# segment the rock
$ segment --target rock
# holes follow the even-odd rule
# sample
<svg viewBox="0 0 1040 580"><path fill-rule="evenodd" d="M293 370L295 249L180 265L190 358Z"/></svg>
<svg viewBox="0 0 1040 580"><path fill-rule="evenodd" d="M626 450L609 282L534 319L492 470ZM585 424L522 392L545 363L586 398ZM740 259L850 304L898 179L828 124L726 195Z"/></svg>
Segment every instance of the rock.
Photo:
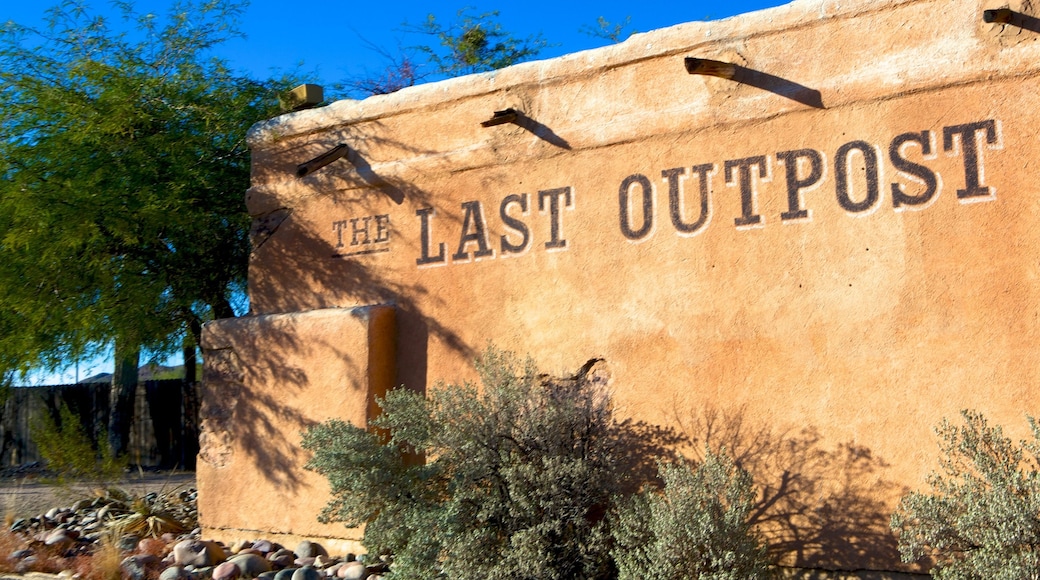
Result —
<svg viewBox="0 0 1040 580"><path fill-rule="evenodd" d="M319 570L310 566L304 566L304 567L297 569L292 575L290 580L321 580L323 576Z"/></svg>
<svg viewBox="0 0 1040 580"><path fill-rule="evenodd" d="M59 528L47 534L44 544L62 552L70 548L75 543L75 539L71 533L67 530Z"/></svg>
<svg viewBox="0 0 1040 580"><path fill-rule="evenodd" d="M175 565L165 569L159 576L159 580L192 580L192 574L179 565Z"/></svg>
<svg viewBox="0 0 1040 580"><path fill-rule="evenodd" d="M288 568L278 571L275 576L273 580L291 580L294 574L299 568L292 567L294 568Z"/></svg>
<svg viewBox="0 0 1040 580"><path fill-rule="evenodd" d="M158 563L158 559L154 556L148 555L134 555L126 558L121 562L120 567L124 575L124 578L128 577L132 580L145 580L148 575L148 568Z"/></svg>
<svg viewBox="0 0 1040 580"><path fill-rule="evenodd" d="M139 536L128 534L119 538L116 543L116 547L123 552L132 552L136 549L138 544L142 540Z"/></svg>
<svg viewBox="0 0 1040 580"><path fill-rule="evenodd" d="M167 548L167 543L164 542L156 538L144 538L139 541L136 548L138 552L150 554L157 556L162 556Z"/></svg>
<svg viewBox="0 0 1040 580"><path fill-rule="evenodd" d="M349 562L339 569L337 573L338 577L344 580L364 580L368 578L369 574L368 568L362 563L354 560L353 562Z"/></svg>
<svg viewBox="0 0 1040 580"><path fill-rule="evenodd" d="M294 552L298 558L302 558L315 557L321 555L328 556L327 551L319 544L305 540L298 544Z"/></svg>
<svg viewBox="0 0 1040 580"><path fill-rule="evenodd" d="M313 565L316 568L320 569L324 569L335 563L340 559L329 556L320 556L315 557Z"/></svg>
<svg viewBox="0 0 1040 580"><path fill-rule="evenodd" d="M238 554L227 561L236 565L241 572L242 577L249 578L253 578L263 573L271 570L271 566L269 562L261 556L253 554Z"/></svg>
<svg viewBox="0 0 1040 580"><path fill-rule="evenodd" d="M36 566L39 560L37 556L33 554L30 554L18 562L15 567L15 572L20 573L24 573L29 571Z"/></svg>
<svg viewBox="0 0 1040 580"><path fill-rule="evenodd" d="M263 573L257 577L257 580L275 580L277 576L278 572L273 571L269 571Z"/></svg>
<svg viewBox="0 0 1040 580"><path fill-rule="evenodd" d="M221 564L215 567L212 574L212 580L236 580L242 576L241 569L232 562L228 561Z"/></svg>
<svg viewBox="0 0 1040 580"><path fill-rule="evenodd" d="M15 561L24 559L33 554L32 550L28 549L20 549L12 552L8 557L8 561Z"/></svg>
<svg viewBox="0 0 1040 580"><path fill-rule="evenodd" d="M316 557L297 557L294 562L295 565L299 567L308 566L313 566L316 559Z"/></svg>
<svg viewBox="0 0 1040 580"><path fill-rule="evenodd" d="M267 558L275 568L286 568L292 565L296 558L294 553L286 549L280 549L267 555Z"/></svg>
<svg viewBox="0 0 1040 580"><path fill-rule="evenodd" d="M261 553L266 554L275 551L274 544L267 540L257 540L252 544L251 548Z"/></svg>
<svg viewBox="0 0 1040 580"><path fill-rule="evenodd" d="M173 550L175 561L178 565L187 566L203 567L212 566L225 560L226 556L222 547L215 543L198 540L184 540L175 545Z"/></svg>

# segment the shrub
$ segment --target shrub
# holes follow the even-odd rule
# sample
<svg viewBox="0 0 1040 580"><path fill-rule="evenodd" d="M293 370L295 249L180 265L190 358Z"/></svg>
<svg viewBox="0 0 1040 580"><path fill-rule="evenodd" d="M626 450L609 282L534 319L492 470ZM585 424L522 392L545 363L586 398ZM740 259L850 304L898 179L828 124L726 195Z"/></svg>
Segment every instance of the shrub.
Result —
<svg viewBox="0 0 1040 580"><path fill-rule="evenodd" d="M538 373L530 360L523 364L510 354L489 349L476 364L484 387L479 391L473 384L437 386L427 398L405 389L393 390L380 402L383 412L370 432L335 420L308 429L302 446L314 453L307 467L324 475L330 480L333 498L321 514L322 521L339 521L351 526L366 524L363 542L372 554L392 554L394 578L552 579L609 578L615 574L609 555L610 537L605 516L612 498L628 481L620 469L632 425L615 420L604 388L580 374L572 379L552 379Z"/></svg>
<svg viewBox="0 0 1040 580"><path fill-rule="evenodd" d="M928 481L932 493L913 492L904 496L891 520L891 526L899 534L899 548L904 562L914 562L930 556L934 561L933 577L948 580L973 579L1013 579L1040 578L1040 429L1032 418L1028 419L1033 435L1032 440L1016 444L1006 437L999 426L991 427L979 412L963 411L964 425L956 426L944 420L937 431L940 441L940 472L931 474Z"/></svg>
<svg viewBox="0 0 1040 580"><path fill-rule="evenodd" d="M612 552L619 572L619 580L669 580L677 578L695 578L707 580L745 580L771 577L772 572L767 560L765 547L752 532L749 516L757 496L750 475L739 467L724 453L713 453L709 448L702 463L695 466L682 462L659 465L663 489L650 490L632 497L618 510L612 527L617 543Z"/></svg>
<svg viewBox="0 0 1040 580"><path fill-rule="evenodd" d="M114 457L107 442L107 437L101 437L97 450L77 417L64 402L59 405L57 418L46 412L37 417L30 427L30 435L47 467L54 472L59 481L87 479L99 479L105 481L117 480L123 475L127 462L125 458Z"/></svg>

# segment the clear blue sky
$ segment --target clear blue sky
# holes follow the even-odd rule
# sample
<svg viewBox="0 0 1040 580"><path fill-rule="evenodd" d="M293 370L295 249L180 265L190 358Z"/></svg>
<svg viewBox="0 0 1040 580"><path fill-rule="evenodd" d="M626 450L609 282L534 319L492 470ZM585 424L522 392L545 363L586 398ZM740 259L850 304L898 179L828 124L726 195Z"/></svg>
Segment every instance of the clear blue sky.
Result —
<svg viewBox="0 0 1040 580"><path fill-rule="evenodd" d="M430 12L443 22L449 22L459 9L468 8L477 13L498 10L501 27L519 38L539 34L555 46L544 50L538 58L548 58L604 45L608 41L581 33L583 27L595 26L598 16L619 24L630 18L629 30L643 32L684 22L716 19L784 4L785 0L668 1L664 0L573 2L531 0L521 3L514 2L461 0L457 2L400 0L394 2L368 1L334 1L252 0L246 9L239 27L247 38L229 42L216 52L227 59L234 69L257 76L266 76L272 71L290 71L300 67L307 79L323 85L384 68L384 61L365 42L392 51L397 47L431 43L430 39L403 32L402 23L421 23ZM13 21L28 26L42 26L45 11L59 0L2 0L0 4L0 22ZM138 0L135 4L138 11L166 15L173 0ZM81 0L94 14L116 15L108 0Z"/></svg>
<svg viewBox="0 0 1040 580"><path fill-rule="evenodd" d="M786 0L667 1L663 0L575 2L540 0L528 0L523 3L461 0L457 2L400 0L394 2L358 1L252 0L238 25L245 38L232 40L216 49L216 55L227 60L234 70L256 77L274 76L282 72L299 71L306 81L326 85L383 70L387 63L372 46L396 53L397 48L436 43L429 38L404 31L403 23L419 24L432 12L440 22L449 23L460 9L469 8L473 14L498 10L498 21L504 30L521 39L539 34L551 44L537 58L549 58L605 45L610 41L583 33L582 29L596 26L598 16L619 24L629 18L628 32L644 32L685 22L712 20L785 4ZM0 0L0 22L13 21L29 27L45 27L45 12L59 0ZM38 374L29 379L32 384L55 384L73 382L77 375L74 363L64 373ZM80 0L94 14L110 17L113 29L123 25L108 0ZM134 3L138 12L166 15L174 0L139 0ZM81 361L78 376L82 378L101 372L112 372L111 360Z"/></svg>

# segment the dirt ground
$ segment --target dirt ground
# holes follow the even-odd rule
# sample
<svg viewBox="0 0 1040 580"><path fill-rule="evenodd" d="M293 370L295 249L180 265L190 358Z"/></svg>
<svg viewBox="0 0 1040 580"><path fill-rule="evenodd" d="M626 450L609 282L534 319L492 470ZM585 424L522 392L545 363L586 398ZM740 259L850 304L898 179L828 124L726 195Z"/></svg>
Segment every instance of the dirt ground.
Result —
<svg viewBox="0 0 1040 580"><path fill-rule="evenodd" d="M82 499L96 497L98 494L96 490L114 487L140 495L150 492L160 492L185 489L195 487L195 473L182 471L161 472L151 471L130 472L123 480L112 482L71 482L57 483L47 478L45 474L29 473L0 475L0 514L9 522L22 517L31 517L44 513L53 507L67 507Z"/></svg>

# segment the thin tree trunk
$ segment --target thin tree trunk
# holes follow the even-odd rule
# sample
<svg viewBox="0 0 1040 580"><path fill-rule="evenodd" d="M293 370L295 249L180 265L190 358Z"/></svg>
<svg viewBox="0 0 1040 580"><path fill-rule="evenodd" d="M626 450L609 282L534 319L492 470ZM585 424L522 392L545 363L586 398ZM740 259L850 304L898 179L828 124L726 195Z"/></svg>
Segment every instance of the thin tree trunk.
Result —
<svg viewBox="0 0 1040 580"><path fill-rule="evenodd" d="M138 370L140 353L139 344L128 344L122 339L117 339L115 349L115 370L112 383L109 402L110 410L108 425L108 439L113 456L123 456L129 451L130 432L133 416L136 390L138 382Z"/></svg>
<svg viewBox="0 0 1040 580"><path fill-rule="evenodd" d="M193 317L188 321L189 333L185 338L182 351L183 355L185 374L184 383L191 384L197 382L197 347L200 343L201 335L201 324L197 318Z"/></svg>

